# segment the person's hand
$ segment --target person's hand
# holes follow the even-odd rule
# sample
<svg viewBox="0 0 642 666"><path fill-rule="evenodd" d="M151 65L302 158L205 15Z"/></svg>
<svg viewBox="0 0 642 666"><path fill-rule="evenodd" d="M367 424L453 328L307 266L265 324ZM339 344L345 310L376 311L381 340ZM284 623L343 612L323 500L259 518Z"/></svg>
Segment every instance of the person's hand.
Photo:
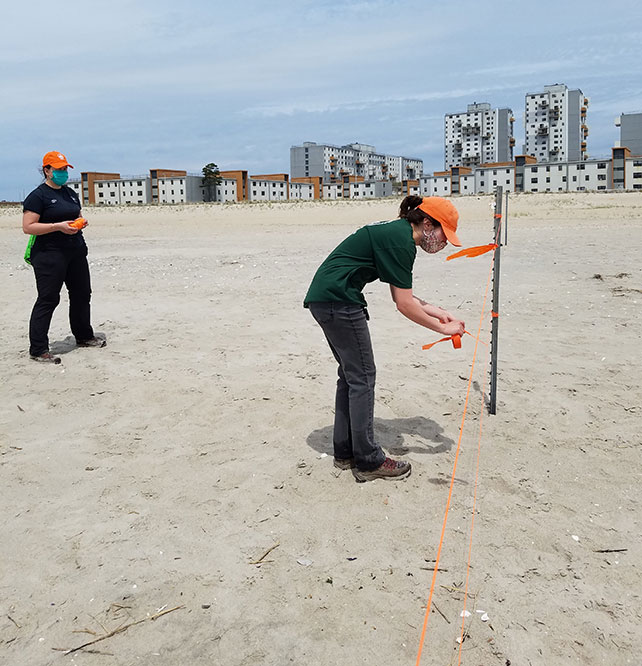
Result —
<svg viewBox="0 0 642 666"><path fill-rule="evenodd" d="M61 231L66 234L71 235L78 233L79 229L70 225L73 221L67 221L56 223L57 230Z"/></svg>
<svg viewBox="0 0 642 666"><path fill-rule="evenodd" d="M442 308L438 308L436 313L437 317L442 324L454 321L458 320L450 313Z"/></svg>
<svg viewBox="0 0 642 666"><path fill-rule="evenodd" d="M465 325L463 321L457 320L453 320L446 323L442 325L442 333L449 336L458 335L463 335L465 331Z"/></svg>

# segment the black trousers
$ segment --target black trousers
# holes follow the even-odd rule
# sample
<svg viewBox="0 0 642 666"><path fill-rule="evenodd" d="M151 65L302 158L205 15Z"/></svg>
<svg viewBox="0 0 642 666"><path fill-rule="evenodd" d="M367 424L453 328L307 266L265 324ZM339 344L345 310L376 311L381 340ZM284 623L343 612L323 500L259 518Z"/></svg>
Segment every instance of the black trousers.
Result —
<svg viewBox="0 0 642 666"><path fill-rule="evenodd" d="M365 308L357 304L343 303L309 303L309 310L322 329L332 352L338 364L338 377L335 401L335 417L333 435L334 457L340 459L354 458L357 469L365 471L374 470L382 464L387 456L375 441L374 432L374 411L376 370Z"/></svg>
<svg viewBox="0 0 642 666"><path fill-rule="evenodd" d="M31 262L35 274L38 297L32 311L29 325L30 355L37 356L49 350L48 333L53 313L60 301L60 294L63 284L67 287L69 298L69 316L71 331L77 340L89 340L95 336L90 322L90 308L91 288L86 245L70 248L45 248L32 251Z"/></svg>

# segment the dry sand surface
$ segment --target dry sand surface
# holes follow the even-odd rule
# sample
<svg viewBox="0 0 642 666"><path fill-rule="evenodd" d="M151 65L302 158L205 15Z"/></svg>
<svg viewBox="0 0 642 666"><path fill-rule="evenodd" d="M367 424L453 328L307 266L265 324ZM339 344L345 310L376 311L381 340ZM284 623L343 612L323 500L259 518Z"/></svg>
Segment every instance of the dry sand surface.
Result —
<svg viewBox="0 0 642 666"><path fill-rule="evenodd" d="M415 665L454 467L451 501L420 661L427 666L457 664L466 585L466 623L460 663L470 666L642 665L640 470L642 275L642 194L512 195L509 206L508 243L502 250L498 398L495 417L482 406L488 386L489 350L467 336L460 351L445 342L425 352L420 346L440 337L397 314L386 286L376 282L366 288L378 374L375 430L385 450L413 461L413 475L405 481L360 483L332 467L331 434L335 365L320 330L300 304L317 265L336 244L361 224L394 217L399 201L85 209L92 276L94 326L109 339L105 349L78 349L69 332L64 294L51 326L52 349L64 358L58 367L28 360L27 323L35 295L33 273L21 260L25 244L19 208L0 209L1 398L0 403L0 663L7 666L76 665ZM415 293L458 313L476 335L492 256L444 262L446 251L432 257L419 252L415 266ZM458 198L465 247L492 241L491 197ZM120 628L122 632L66 656L64 652ZM481 341L489 341L489 312L481 323ZM459 437L470 376L470 399Z"/></svg>

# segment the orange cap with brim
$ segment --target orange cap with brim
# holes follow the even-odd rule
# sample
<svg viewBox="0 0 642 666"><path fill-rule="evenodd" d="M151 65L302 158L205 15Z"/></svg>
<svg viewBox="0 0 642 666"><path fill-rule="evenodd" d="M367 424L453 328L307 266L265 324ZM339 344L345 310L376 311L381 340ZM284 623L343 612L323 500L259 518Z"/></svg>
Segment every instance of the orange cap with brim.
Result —
<svg viewBox="0 0 642 666"><path fill-rule="evenodd" d="M424 197L422 203L417 208L422 211L440 223L447 239L451 244L458 247L462 245L456 234L459 214L457 210L453 204L448 200L441 197L434 196L432 197Z"/></svg>
<svg viewBox="0 0 642 666"><path fill-rule="evenodd" d="M70 164L69 164L64 154L57 151L50 151L44 155L42 165L43 167L50 166L56 169L66 167L75 168Z"/></svg>

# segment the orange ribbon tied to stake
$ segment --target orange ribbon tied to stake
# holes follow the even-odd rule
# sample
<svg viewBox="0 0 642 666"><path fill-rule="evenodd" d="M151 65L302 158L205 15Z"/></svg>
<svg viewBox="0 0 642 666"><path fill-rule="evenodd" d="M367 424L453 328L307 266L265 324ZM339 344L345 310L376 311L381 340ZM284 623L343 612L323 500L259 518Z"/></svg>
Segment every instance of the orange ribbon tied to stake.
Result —
<svg viewBox="0 0 642 666"><path fill-rule="evenodd" d="M447 261L457 258L466 256L469 257L475 257L496 249L498 245L494 243L485 245L477 246L466 248L451 255L446 258Z"/></svg>
<svg viewBox="0 0 642 666"><path fill-rule="evenodd" d="M422 346L422 350L426 350L441 342L452 340L453 348L457 349L461 348L461 337L458 333L456 335L445 337L435 342L427 344Z"/></svg>
<svg viewBox="0 0 642 666"><path fill-rule="evenodd" d="M427 350L441 342L452 340L453 348L460 349L462 345L461 335L456 334L452 336L445 337L435 342L427 344L422 346L422 350ZM464 334L476 338L473 334L468 331L464 331ZM482 344L487 345L483 340L479 340Z"/></svg>

